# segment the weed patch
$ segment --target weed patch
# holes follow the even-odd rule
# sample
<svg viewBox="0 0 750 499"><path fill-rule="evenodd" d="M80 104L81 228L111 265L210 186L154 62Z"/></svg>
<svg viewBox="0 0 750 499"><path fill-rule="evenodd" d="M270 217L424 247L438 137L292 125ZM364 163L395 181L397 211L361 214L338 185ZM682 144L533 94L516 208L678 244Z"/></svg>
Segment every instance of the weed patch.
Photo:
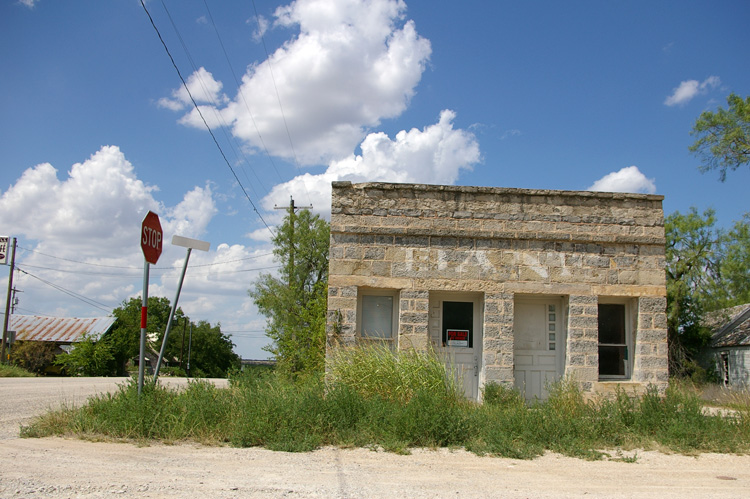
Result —
<svg viewBox="0 0 750 499"><path fill-rule="evenodd" d="M0 364L0 377L33 377L37 375L21 367L15 366L14 365Z"/></svg>
<svg viewBox="0 0 750 499"><path fill-rule="evenodd" d="M528 406L514 390L498 385L487 385L484 392L485 403L481 405L460 398L444 367L437 378L434 357L398 353L371 351L370 356L349 352L349 365L339 364L324 382L323 376L295 380L275 372L236 375L225 390L201 381L192 382L181 391L147 383L140 397L134 382L123 384L116 393L94 397L85 406L46 414L21 431L26 438L62 434L143 442L154 440L169 442L188 440L217 445L260 446L275 450L305 452L324 445L368 447L406 454L413 447L463 447L475 453L523 459L534 458L549 450L586 459L612 458L604 451L616 449L615 459L633 463L638 455L624 456L622 449L659 449L683 453L720 452L743 453L750 451L750 418L745 410L732 417L705 414L698 394L677 384L662 395L651 389L641 398L618 391L613 398L587 400L574 383L564 380L550 388L548 400ZM374 364L374 356L390 365L373 373L366 366ZM400 370L408 364L422 374L412 376Z"/></svg>

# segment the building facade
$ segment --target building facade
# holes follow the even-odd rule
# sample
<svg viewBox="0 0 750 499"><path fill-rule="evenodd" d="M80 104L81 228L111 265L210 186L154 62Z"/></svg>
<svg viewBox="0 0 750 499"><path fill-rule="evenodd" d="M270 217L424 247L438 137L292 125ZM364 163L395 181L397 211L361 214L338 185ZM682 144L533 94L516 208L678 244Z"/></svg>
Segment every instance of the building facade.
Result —
<svg viewBox="0 0 750 499"><path fill-rule="evenodd" d="M654 195L403 184L333 182L327 335L329 349L364 342L383 342L395 349L435 349L459 373L468 398L481 399L482 387L489 381L516 387L529 399L545 399L549 383L567 375L589 393L604 392L621 383L640 391L651 383L662 392L668 383L663 197Z"/></svg>

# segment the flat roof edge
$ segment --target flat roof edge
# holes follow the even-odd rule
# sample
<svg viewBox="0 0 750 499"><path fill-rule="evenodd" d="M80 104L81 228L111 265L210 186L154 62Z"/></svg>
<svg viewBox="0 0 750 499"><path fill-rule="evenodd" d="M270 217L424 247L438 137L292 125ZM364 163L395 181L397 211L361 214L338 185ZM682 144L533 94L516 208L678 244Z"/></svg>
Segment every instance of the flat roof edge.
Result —
<svg viewBox="0 0 750 499"><path fill-rule="evenodd" d="M466 186L404 183L371 182L355 183L347 181L334 181L331 186L335 189L344 189L349 188L358 189L407 190L430 192L460 192L470 194L518 194L536 196L586 197L591 198L614 199L636 199L656 201L662 201L665 196L656 194L629 193L615 192L538 189L499 187Z"/></svg>

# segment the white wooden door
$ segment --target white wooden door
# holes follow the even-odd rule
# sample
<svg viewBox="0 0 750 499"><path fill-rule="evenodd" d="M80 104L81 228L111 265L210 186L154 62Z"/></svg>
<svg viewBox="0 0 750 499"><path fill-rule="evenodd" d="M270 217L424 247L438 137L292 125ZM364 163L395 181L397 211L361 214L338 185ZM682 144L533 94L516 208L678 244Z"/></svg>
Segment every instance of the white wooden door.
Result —
<svg viewBox="0 0 750 499"><path fill-rule="evenodd" d="M529 401L546 399L548 394L547 388L549 384L559 379L562 372L562 349L564 342L562 327L562 312L560 300L518 299L514 305L514 370L515 386Z"/></svg>
<svg viewBox="0 0 750 499"><path fill-rule="evenodd" d="M481 329L481 299L478 295L455 294L432 294L430 300L430 334L437 351L443 355L449 368L451 368L458 384L462 387L467 398L477 400L479 392L479 380L482 336Z"/></svg>

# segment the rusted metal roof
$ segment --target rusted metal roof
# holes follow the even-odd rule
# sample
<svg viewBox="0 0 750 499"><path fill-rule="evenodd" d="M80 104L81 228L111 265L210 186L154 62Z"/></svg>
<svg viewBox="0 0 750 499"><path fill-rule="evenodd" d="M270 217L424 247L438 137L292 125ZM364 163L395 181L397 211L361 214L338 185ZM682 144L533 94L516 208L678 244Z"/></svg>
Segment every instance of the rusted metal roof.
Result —
<svg viewBox="0 0 750 499"><path fill-rule="evenodd" d="M750 303L722 310L713 313L711 318L713 323L709 327L713 326L713 331L711 346L712 348L733 347L750 346Z"/></svg>
<svg viewBox="0 0 750 499"><path fill-rule="evenodd" d="M31 341L45 341L59 343L73 343L79 341L84 333L88 333L95 338L99 337L111 328L115 320L115 317L81 318L68 318L20 315L11 315L8 329L16 332L16 340Z"/></svg>

